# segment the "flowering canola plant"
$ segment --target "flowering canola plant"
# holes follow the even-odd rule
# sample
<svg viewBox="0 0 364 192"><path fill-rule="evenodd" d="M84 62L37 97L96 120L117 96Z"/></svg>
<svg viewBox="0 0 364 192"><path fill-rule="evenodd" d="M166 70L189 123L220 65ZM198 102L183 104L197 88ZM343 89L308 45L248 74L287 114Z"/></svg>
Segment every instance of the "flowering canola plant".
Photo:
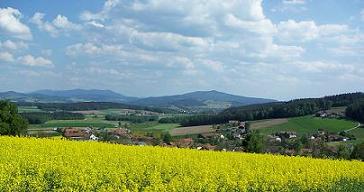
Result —
<svg viewBox="0 0 364 192"><path fill-rule="evenodd" d="M147 146L130 146L86 141L82 142L56 139L47 139L8 137L0 137L0 191L161 191L289 191L364 191L364 163L357 161L330 160L301 157L291 157L275 155L225 152L202 151L187 149L167 148Z"/></svg>

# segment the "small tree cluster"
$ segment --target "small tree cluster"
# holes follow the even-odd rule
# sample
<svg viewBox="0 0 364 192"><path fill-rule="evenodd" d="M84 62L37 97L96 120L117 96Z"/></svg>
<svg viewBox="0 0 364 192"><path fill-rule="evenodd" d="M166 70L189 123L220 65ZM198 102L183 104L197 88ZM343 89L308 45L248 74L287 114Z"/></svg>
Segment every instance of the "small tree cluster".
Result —
<svg viewBox="0 0 364 192"><path fill-rule="evenodd" d="M20 135L26 132L28 123L27 122L27 121L23 119L21 115L18 114L17 106L7 101L0 101L0 135Z"/></svg>

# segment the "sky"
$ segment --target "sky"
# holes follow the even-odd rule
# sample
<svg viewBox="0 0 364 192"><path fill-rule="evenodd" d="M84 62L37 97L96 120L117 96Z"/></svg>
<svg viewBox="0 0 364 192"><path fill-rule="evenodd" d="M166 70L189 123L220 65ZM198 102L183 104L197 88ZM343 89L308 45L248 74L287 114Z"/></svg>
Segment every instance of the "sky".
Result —
<svg viewBox="0 0 364 192"><path fill-rule="evenodd" d="M109 89L126 95L144 97L177 94L200 90L216 90L239 95L263 97L284 100L306 97L315 97L348 92L364 91L364 1L360 0L215 0L83 0L76 1L70 0L55 1L39 0L26 1L22 0L0 0L0 91L12 91L28 92L41 89Z"/></svg>

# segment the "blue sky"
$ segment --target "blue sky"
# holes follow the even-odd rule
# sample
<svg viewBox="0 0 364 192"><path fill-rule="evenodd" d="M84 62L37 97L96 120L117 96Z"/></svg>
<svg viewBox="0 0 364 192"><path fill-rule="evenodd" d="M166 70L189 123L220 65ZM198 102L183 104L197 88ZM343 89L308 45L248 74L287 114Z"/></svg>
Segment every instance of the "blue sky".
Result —
<svg viewBox="0 0 364 192"><path fill-rule="evenodd" d="M231 0L227 1L215 0L175 0L119 0L97 1L87 0L73 1L69 0L57 1L36 0L32 1L16 0L0 0L0 91L12 90L26 92L41 89L71 89L75 88L96 89L109 89L126 95L137 96L152 96L178 94L198 90L217 90L240 95L265 97L283 100L304 97L313 97L348 92L364 91L364 1L358 0L343 1L325 0Z"/></svg>

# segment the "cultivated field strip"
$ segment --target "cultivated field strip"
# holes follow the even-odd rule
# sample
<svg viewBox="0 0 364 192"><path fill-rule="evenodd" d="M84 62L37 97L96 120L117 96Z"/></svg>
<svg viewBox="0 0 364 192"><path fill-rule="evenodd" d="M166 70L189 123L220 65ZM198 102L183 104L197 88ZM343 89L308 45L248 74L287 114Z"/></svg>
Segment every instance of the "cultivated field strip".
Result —
<svg viewBox="0 0 364 192"><path fill-rule="evenodd" d="M201 151L188 149L166 148L146 146L130 146L93 142L80 142L64 140L8 137L0 137L0 191L136 191L362 191L364 187L364 162L350 161L330 160L270 155L224 152Z"/></svg>

